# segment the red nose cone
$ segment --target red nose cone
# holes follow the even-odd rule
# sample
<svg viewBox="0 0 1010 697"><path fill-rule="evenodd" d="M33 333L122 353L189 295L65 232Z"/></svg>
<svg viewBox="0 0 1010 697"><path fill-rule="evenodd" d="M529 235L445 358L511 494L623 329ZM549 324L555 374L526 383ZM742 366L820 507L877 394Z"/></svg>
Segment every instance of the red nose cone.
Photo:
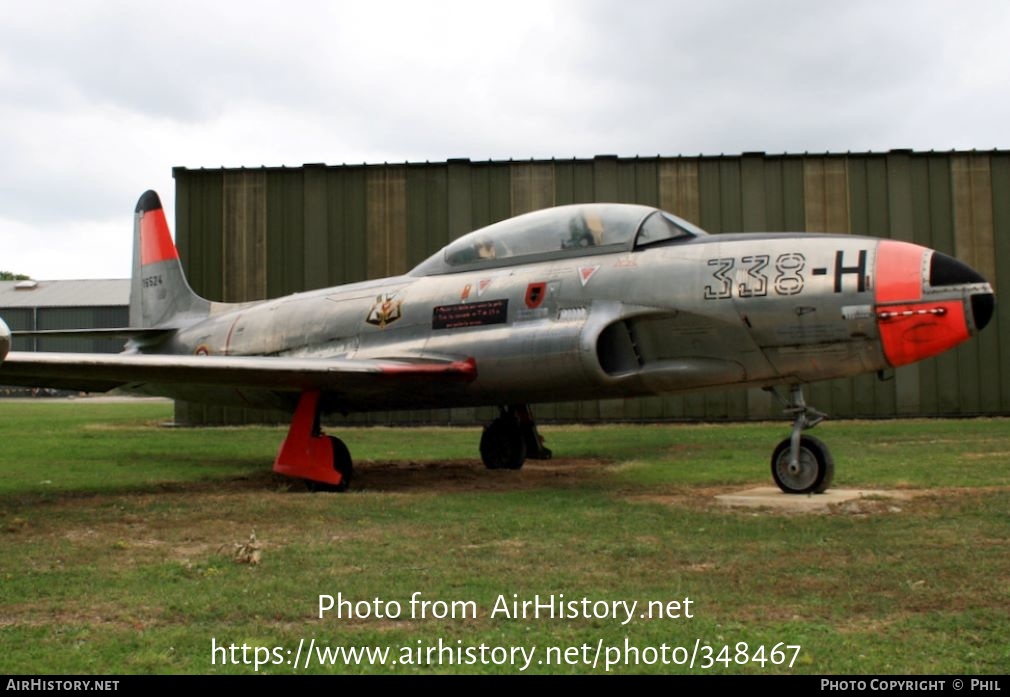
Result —
<svg viewBox="0 0 1010 697"><path fill-rule="evenodd" d="M944 352L968 339L972 333L984 327L992 313L992 292L985 280L970 267L952 258L917 245L895 241L881 241L878 246L876 261L876 310L882 345L887 360L893 366L901 366Z"/></svg>

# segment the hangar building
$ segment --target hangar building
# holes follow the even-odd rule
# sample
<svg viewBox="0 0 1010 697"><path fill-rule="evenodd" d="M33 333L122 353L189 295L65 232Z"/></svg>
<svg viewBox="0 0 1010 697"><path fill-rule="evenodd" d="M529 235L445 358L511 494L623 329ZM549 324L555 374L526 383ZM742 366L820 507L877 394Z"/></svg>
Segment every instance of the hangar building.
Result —
<svg viewBox="0 0 1010 697"><path fill-rule="evenodd" d="M641 203L665 208L713 233L736 231L822 231L861 234L916 242L959 257L982 273L997 290L1010 287L1010 151L921 152L896 150L880 153L777 154L745 153L740 155L487 161L454 160L421 163L205 169L175 168L177 242L193 288L213 300L244 301L402 273L451 240L471 230L522 212L565 203L608 201ZM1010 414L1010 303L998 301L994 321L979 337L940 357L899 369L879 380L873 375L813 385L807 392L807 402L836 417L867 417ZM779 418L780 405L761 389L682 396L544 405L536 408L539 420L714 420ZM493 409L456 409L402 414L350 415L350 421L377 423L487 423ZM229 423L257 417L240 412L180 404L175 418L194 423Z"/></svg>

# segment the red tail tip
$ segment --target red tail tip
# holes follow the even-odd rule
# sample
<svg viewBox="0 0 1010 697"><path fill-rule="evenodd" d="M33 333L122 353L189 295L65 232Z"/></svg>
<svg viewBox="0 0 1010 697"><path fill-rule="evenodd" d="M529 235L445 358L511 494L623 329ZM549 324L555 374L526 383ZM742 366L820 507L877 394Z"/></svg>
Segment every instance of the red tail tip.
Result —
<svg viewBox="0 0 1010 697"><path fill-rule="evenodd" d="M137 204L136 213L141 215L140 225L141 247L141 265L146 265L168 260L178 259L178 253L171 236L160 199L155 192L149 190L143 194Z"/></svg>

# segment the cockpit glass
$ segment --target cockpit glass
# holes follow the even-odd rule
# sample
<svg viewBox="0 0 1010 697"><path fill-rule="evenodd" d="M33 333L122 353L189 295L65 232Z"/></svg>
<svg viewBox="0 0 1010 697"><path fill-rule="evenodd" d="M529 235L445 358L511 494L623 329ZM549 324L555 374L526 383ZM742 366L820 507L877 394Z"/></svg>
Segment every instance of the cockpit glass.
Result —
<svg viewBox="0 0 1010 697"><path fill-rule="evenodd" d="M705 233L683 220L648 206L633 204L601 204L592 203L560 206L536 211L501 221L462 236L412 270L411 275L426 275L494 267L567 257L627 251L637 247Z"/></svg>
<svg viewBox="0 0 1010 697"><path fill-rule="evenodd" d="M694 237L705 234L703 231L684 220L663 211L657 211L643 222L635 241L636 248L652 244Z"/></svg>

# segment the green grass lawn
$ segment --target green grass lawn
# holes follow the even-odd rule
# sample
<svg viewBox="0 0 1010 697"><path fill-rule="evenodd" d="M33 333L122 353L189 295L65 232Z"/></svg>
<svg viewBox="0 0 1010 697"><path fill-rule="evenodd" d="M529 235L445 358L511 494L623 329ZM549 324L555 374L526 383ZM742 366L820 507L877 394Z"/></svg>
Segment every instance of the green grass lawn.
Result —
<svg viewBox="0 0 1010 697"><path fill-rule="evenodd" d="M910 496L815 514L726 508L713 496L770 483L770 450L788 434L788 424L542 426L555 460L529 463L520 471L487 471L479 464L477 428L339 429L357 463L352 488L345 494L314 494L270 471L284 428L167 429L172 406L162 403L99 404L0 402L0 671L8 674L237 673L492 673L1005 674L1010 660L1010 420L826 422L814 432L834 450L837 488L899 489ZM320 596L333 596L334 608L319 618ZM535 602L554 606L555 617L532 613Z"/></svg>

